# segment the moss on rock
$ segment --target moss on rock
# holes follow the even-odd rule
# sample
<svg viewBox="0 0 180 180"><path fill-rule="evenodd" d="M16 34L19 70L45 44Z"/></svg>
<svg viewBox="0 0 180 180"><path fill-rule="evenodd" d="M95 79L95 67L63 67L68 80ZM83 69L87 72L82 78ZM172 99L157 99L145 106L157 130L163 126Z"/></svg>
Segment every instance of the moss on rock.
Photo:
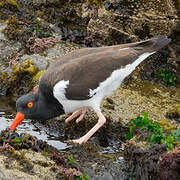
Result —
<svg viewBox="0 0 180 180"><path fill-rule="evenodd" d="M1 90L0 94L1 93L3 95L9 95L13 93L14 95L17 94L21 93L23 94L27 93L36 85L38 81L33 79L33 77L36 77L38 79L42 74L42 70L41 73L37 74L38 72L38 71L34 64L33 60L29 59L26 59L22 65L13 65L13 67L9 69L11 70L7 72L1 72L0 74L1 86L0 84ZM27 84L26 85L26 86L23 85Z"/></svg>

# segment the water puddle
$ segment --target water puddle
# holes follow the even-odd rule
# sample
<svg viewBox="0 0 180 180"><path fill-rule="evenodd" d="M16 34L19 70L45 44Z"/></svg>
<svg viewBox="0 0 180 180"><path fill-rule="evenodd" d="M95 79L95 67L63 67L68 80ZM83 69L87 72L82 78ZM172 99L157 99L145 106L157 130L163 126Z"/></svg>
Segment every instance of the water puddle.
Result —
<svg viewBox="0 0 180 180"><path fill-rule="evenodd" d="M31 120L24 120L17 128L18 133L24 133L24 132L31 135L36 137L41 140L46 141L47 141L48 144L54 147L59 150L64 150L70 147L72 146L67 144L60 141L55 138L57 137L52 136L46 132L46 128L42 126L39 124L33 124L32 125ZM8 119L1 114L5 114L2 112L0 114L0 125L1 123L0 130L6 129L4 128L8 127L12 123L13 119Z"/></svg>

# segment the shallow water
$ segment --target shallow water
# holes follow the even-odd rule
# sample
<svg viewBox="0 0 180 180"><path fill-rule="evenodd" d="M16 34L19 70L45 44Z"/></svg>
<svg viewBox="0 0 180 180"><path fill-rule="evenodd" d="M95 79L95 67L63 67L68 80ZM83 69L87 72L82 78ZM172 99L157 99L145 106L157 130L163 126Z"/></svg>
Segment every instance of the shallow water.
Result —
<svg viewBox="0 0 180 180"><path fill-rule="evenodd" d="M20 133L24 133L24 132L33 136L35 136L39 139L44 140L42 141L47 141L48 144L58 149L59 150L64 150L70 147L72 146L66 145L68 144L62 142L58 140L56 140L56 137L52 136L47 134L46 129L46 128L41 125L37 123L38 124L32 124L31 120L24 120L17 128L17 132ZM5 128L10 126L13 120L14 119L9 119L3 116L4 112L0 112L0 125L1 123L0 130L6 129Z"/></svg>

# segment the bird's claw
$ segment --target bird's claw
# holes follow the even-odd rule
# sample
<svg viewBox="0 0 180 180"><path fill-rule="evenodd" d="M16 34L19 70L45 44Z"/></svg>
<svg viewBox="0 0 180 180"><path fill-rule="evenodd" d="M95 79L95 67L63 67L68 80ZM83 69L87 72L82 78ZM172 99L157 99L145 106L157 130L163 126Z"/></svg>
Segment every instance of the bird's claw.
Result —
<svg viewBox="0 0 180 180"><path fill-rule="evenodd" d="M67 143L81 144L88 142L84 139L82 138L78 138L80 139L71 140L63 141Z"/></svg>
<svg viewBox="0 0 180 180"><path fill-rule="evenodd" d="M82 108L74 112L73 113L73 114L68 117L65 121L65 123L68 123L74 119L74 118L79 117L76 119L76 123L79 123L83 118L85 114L88 109L87 106L86 108Z"/></svg>

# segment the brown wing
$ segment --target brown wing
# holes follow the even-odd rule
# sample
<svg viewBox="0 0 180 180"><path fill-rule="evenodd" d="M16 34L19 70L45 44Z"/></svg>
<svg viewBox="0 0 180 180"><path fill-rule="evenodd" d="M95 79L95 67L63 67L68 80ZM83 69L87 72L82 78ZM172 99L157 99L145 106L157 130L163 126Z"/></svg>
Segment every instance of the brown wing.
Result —
<svg viewBox="0 0 180 180"><path fill-rule="evenodd" d="M61 65L60 70L60 74L55 73L55 71L51 77L55 83L54 85L61 80L69 80L69 84L65 94L68 99L75 100L84 100L89 98L89 89L94 89L98 87L100 82L102 82L109 77L114 70L118 69L122 66L124 66L135 61L138 57L138 55L134 50L130 51L128 50L124 50L120 52L117 50L118 51L112 53L111 51L107 52L99 53L81 57L82 58L78 58L74 61L71 61L71 63L66 63ZM120 55L121 52L121 57Z"/></svg>

